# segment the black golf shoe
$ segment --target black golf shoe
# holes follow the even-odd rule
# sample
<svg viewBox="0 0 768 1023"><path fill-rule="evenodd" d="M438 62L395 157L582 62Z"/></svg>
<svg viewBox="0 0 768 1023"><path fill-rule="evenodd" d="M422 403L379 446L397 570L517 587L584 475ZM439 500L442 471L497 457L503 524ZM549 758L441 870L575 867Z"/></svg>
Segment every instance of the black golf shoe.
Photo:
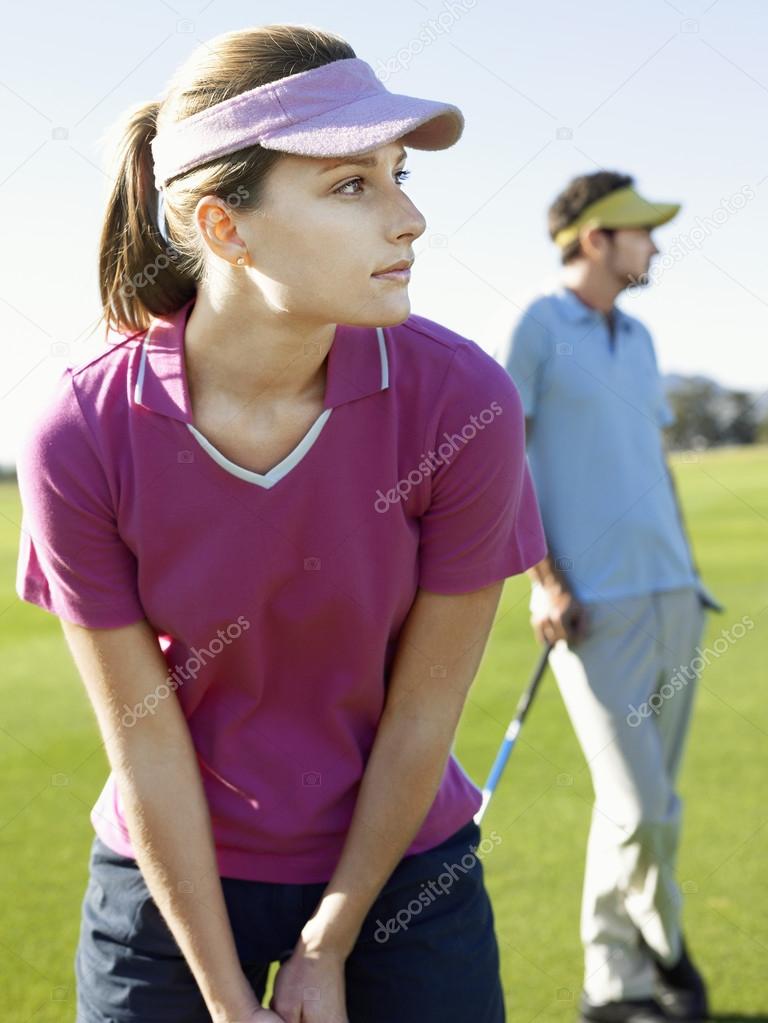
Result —
<svg viewBox="0 0 768 1023"><path fill-rule="evenodd" d="M659 1003L652 998L621 1000L596 1005L590 1002L586 995L582 992L579 1005L579 1023L666 1023L668 1018Z"/></svg>
<svg viewBox="0 0 768 1023"><path fill-rule="evenodd" d="M681 1021L688 1023L704 1023L708 1018L708 1002L706 986L702 976L691 960L683 940L681 956L675 966L665 966L654 958L657 980L655 997L670 1020Z"/></svg>

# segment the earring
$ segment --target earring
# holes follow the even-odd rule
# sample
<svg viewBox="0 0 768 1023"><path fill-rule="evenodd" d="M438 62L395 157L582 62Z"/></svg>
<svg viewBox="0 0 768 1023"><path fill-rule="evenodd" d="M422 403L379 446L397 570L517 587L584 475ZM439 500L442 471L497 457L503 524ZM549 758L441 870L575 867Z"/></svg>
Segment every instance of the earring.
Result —
<svg viewBox="0 0 768 1023"><path fill-rule="evenodd" d="M242 257L238 257L236 261L238 265L244 265L245 261L244 257L240 256Z"/></svg>

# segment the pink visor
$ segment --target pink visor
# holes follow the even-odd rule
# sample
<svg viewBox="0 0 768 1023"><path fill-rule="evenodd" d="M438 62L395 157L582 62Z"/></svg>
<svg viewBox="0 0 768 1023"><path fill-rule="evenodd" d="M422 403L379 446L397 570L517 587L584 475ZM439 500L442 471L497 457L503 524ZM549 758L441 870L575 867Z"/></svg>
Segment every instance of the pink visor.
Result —
<svg viewBox="0 0 768 1023"><path fill-rule="evenodd" d="M452 146L461 136L465 121L458 106L389 92L366 61L356 57L338 60L317 68L279 79L225 100L190 117L163 127L151 142L156 186L159 191L171 178L220 157L255 144L293 154L320 157L339 157L357 155L395 140L416 149L439 150Z"/></svg>

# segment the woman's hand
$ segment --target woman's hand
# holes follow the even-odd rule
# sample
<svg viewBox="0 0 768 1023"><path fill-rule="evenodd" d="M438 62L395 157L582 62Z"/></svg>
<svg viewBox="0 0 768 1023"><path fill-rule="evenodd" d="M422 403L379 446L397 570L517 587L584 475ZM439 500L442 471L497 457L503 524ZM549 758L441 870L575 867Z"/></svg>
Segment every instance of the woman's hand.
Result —
<svg viewBox="0 0 768 1023"><path fill-rule="evenodd" d="M322 949L300 937L291 957L281 966L276 974L270 1008L279 1014L279 1018L287 1023L348 1023L345 994L345 957L340 952ZM253 1023L262 1023L261 1019L254 1019Z"/></svg>
<svg viewBox="0 0 768 1023"><path fill-rule="evenodd" d="M261 1006L253 1011L251 1014L241 1017L237 1020L230 1021L230 1023L285 1023L284 1019L276 1013L265 1007Z"/></svg>
<svg viewBox="0 0 768 1023"><path fill-rule="evenodd" d="M284 1019L276 1013L267 1008L262 1006L254 1010L251 1014L236 1021L232 1021L232 1023L285 1023Z"/></svg>

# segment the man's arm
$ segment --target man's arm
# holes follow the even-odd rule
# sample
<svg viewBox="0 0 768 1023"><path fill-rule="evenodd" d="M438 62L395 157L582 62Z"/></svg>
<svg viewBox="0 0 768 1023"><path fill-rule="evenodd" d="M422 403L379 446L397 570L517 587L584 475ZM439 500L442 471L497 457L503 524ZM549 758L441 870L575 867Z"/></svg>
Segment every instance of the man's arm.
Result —
<svg viewBox="0 0 768 1023"><path fill-rule="evenodd" d="M536 638L540 643L549 642L554 643L561 639L565 639L574 644L586 635L588 622L586 609L577 600L573 594L569 582L563 572L558 567L552 554L549 550L544 559L526 571L533 585L538 584L547 595L546 607L534 610L531 617L531 624ZM533 416L525 416L526 448L533 428Z"/></svg>
<svg viewBox="0 0 768 1023"><path fill-rule="evenodd" d="M538 563L527 570L527 574L531 581L538 584L551 591L567 592L570 588L563 573L557 566L549 550L547 556Z"/></svg>
<svg viewBox="0 0 768 1023"><path fill-rule="evenodd" d="M503 580L467 594L445 595L419 590L402 629L393 665L385 706L360 787L357 803L341 857L313 917L306 923L301 937L310 945L349 955L368 911L424 821L439 788L465 701L481 660L503 588Z"/></svg>
<svg viewBox="0 0 768 1023"><path fill-rule="evenodd" d="M666 460L666 467L680 524L686 543L694 573L697 580L697 589L703 606L722 614L725 610L725 606L711 594L701 579L701 574L695 559L693 548L683 515L682 508L671 467Z"/></svg>
<svg viewBox="0 0 768 1023"><path fill-rule="evenodd" d="M565 575L556 565L556 560L549 551L544 559L527 570L527 574L533 583L541 587L546 599L541 602L535 599L532 605L531 624L536 638L540 643L547 642L554 643L562 639L573 645L581 641L587 634L589 621L587 608L576 598Z"/></svg>

